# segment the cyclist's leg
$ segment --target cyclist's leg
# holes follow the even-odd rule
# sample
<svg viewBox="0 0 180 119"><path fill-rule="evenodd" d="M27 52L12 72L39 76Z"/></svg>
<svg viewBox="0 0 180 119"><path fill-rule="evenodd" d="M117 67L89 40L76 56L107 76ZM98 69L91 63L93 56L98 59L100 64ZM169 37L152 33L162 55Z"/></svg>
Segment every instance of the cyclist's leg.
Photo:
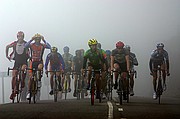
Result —
<svg viewBox="0 0 180 119"><path fill-rule="evenodd" d="M96 99L99 99L100 97L100 92L102 88L101 83L100 74L98 73L95 74L96 86Z"/></svg>
<svg viewBox="0 0 180 119"><path fill-rule="evenodd" d="M77 87L77 85L78 81L77 83L78 78L77 80L78 76L76 72L74 75L74 89L73 96L76 97L76 95L77 89L76 91Z"/></svg>
<svg viewBox="0 0 180 119"><path fill-rule="evenodd" d="M68 82L68 92L71 92L71 84L70 86L71 83L70 72L67 72L66 74L66 78Z"/></svg>
<svg viewBox="0 0 180 119"><path fill-rule="evenodd" d="M53 91L54 80L53 82L54 73L52 72L50 72L50 85L51 89L49 93L51 95L53 95L54 92Z"/></svg>
<svg viewBox="0 0 180 119"><path fill-rule="evenodd" d="M87 89L88 91L90 87L90 83L92 71L92 66L88 66L88 70L87 79Z"/></svg>
<svg viewBox="0 0 180 119"><path fill-rule="evenodd" d="M62 91L61 80L62 79L61 76L61 72L57 72L56 74L58 81L59 86L58 84L59 91Z"/></svg>
<svg viewBox="0 0 180 119"><path fill-rule="evenodd" d="M164 62L161 66L162 75L163 81L163 89L165 92L166 88L166 76L165 65Z"/></svg>
<svg viewBox="0 0 180 119"><path fill-rule="evenodd" d="M133 96L134 94L133 87L134 89L134 71L131 71L130 74L130 96Z"/></svg>
<svg viewBox="0 0 180 119"><path fill-rule="evenodd" d="M157 85L157 70L154 69L153 72L153 87L154 91L153 95L153 99L156 99L157 97L156 93Z"/></svg>
<svg viewBox="0 0 180 119"><path fill-rule="evenodd" d="M30 98L31 87L32 79L32 71L30 69L29 73L28 86L28 92L26 98L27 99L29 100Z"/></svg>
<svg viewBox="0 0 180 119"><path fill-rule="evenodd" d="M38 76L39 81L41 81L43 69L44 65L43 67L43 62L39 62L38 67L38 71L39 69L38 74L39 78Z"/></svg>
<svg viewBox="0 0 180 119"><path fill-rule="evenodd" d="M117 89L118 83L117 82L118 76L118 72L114 72L115 79L114 77L115 81L114 89ZM114 63L114 67L115 71L119 71L119 64L118 63Z"/></svg>
<svg viewBox="0 0 180 119"><path fill-rule="evenodd" d="M10 99L14 99L14 98L16 95L16 80L17 70L14 69L12 72L12 78L11 82L12 92L10 96Z"/></svg>
<svg viewBox="0 0 180 119"><path fill-rule="evenodd" d="M22 72L23 70L22 75L22 80L21 87L24 88L25 84L26 72L24 72L27 67L26 63L25 65L24 63L21 68Z"/></svg>
<svg viewBox="0 0 180 119"><path fill-rule="evenodd" d="M107 82L105 68L105 64L103 68L103 69L101 73L102 73L101 80L102 80L101 85L102 87L103 97L101 98L105 99L107 94L106 88L107 86Z"/></svg>

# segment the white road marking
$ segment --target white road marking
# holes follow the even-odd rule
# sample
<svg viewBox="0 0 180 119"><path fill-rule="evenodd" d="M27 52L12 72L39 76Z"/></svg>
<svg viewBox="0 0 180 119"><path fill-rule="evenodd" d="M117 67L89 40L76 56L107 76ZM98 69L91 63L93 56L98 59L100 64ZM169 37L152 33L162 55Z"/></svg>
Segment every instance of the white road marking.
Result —
<svg viewBox="0 0 180 119"><path fill-rule="evenodd" d="M109 100L107 103L109 108L108 113L108 119L113 119L113 106L111 102Z"/></svg>

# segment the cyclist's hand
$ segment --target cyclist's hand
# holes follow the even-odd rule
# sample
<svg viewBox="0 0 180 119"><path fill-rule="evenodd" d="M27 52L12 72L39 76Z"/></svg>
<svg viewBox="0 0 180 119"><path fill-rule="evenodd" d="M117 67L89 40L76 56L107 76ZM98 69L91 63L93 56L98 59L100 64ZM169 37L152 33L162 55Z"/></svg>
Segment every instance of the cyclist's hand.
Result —
<svg viewBox="0 0 180 119"><path fill-rule="evenodd" d="M84 77L85 74L85 69L81 69L81 72Z"/></svg>
<svg viewBox="0 0 180 119"><path fill-rule="evenodd" d="M8 55L7 58L10 62L12 62L10 57Z"/></svg>
<svg viewBox="0 0 180 119"><path fill-rule="evenodd" d="M153 76L153 73L152 72L149 74Z"/></svg>
<svg viewBox="0 0 180 119"><path fill-rule="evenodd" d="M170 76L170 74L171 73L167 72L167 76Z"/></svg>
<svg viewBox="0 0 180 119"><path fill-rule="evenodd" d="M45 73L47 76L48 78L48 71L46 69Z"/></svg>
<svg viewBox="0 0 180 119"><path fill-rule="evenodd" d="M34 36L33 35L32 40L35 40L37 38Z"/></svg>
<svg viewBox="0 0 180 119"><path fill-rule="evenodd" d="M41 38L43 42L44 40L44 36L41 35Z"/></svg>

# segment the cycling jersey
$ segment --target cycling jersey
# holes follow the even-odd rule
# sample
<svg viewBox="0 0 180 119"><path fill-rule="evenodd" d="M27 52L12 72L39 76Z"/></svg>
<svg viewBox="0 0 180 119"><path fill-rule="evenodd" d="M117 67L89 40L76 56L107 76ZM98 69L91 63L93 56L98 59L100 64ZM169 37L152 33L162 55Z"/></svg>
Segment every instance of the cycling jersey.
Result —
<svg viewBox="0 0 180 119"><path fill-rule="evenodd" d="M10 55L11 59L15 60L14 67L15 68L19 68L17 67L24 65L22 64L26 64L27 66L27 61L29 57L29 55L28 48L27 50L24 46L26 42L25 40L23 43L19 43L16 41L14 41L14 42L8 45L7 47L13 47L13 50L11 54Z"/></svg>
<svg viewBox="0 0 180 119"><path fill-rule="evenodd" d="M93 51L90 49L86 51L84 56L83 69L87 68L86 67L87 59L89 59L89 65L90 65L95 69L101 69L103 64L105 63L106 59L106 54L103 53L101 49L97 49L96 51Z"/></svg>
<svg viewBox="0 0 180 119"><path fill-rule="evenodd" d="M162 50L161 54L158 50L153 50L153 52L151 54L151 59L153 59L153 61L157 62L161 61L160 62L165 60L169 60L168 54L166 50Z"/></svg>
<svg viewBox="0 0 180 119"><path fill-rule="evenodd" d="M113 62L124 63L126 62L126 60L125 56L128 55L129 55L127 50L123 48L124 49L118 50L120 49L116 49L112 50L112 54L110 55L114 56L114 60L116 60Z"/></svg>
<svg viewBox="0 0 180 119"><path fill-rule="evenodd" d="M70 72L71 70L72 63L73 59L73 55L69 53L66 53L62 55L65 63L65 72Z"/></svg>
<svg viewBox="0 0 180 119"><path fill-rule="evenodd" d="M149 63L150 70L152 73L152 69L157 69L158 65L161 65L159 66L167 64L166 65L167 70L169 70L169 57L167 51L163 49L160 53L158 50L153 50L152 54L151 52L151 57Z"/></svg>
<svg viewBox="0 0 180 119"><path fill-rule="evenodd" d="M26 49L27 48L30 47L31 51L31 58L32 62L37 61L35 62L40 61L44 60L42 58L44 51L45 48L50 49L51 48L50 44L45 41L44 40L44 44L40 43L41 44L31 43L33 40L31 40L25 44Z"/></svg>
<svg viewBox="0 0 180 119"><path fill-rule="evenodd" d="M74 68L75 72L79 72L77 73L81 72L81 70L83 66L83 57L74 56L73 60L75 69Z"/></svg>
<svg viewBox="0 0 180 119"><path fill-rule="evenodd" d="M138 62L135 54L131 52L129 54L130 65L130 69L133 69L135 64L136 67L138 64Z"/></svg>
<svg viewBox="0 0 180 119"><path fill-rule="evenodd" d="M59 53L53 55L52 53L49 53L46 58L45 65L45 70L47 70L49 61L50 63L51 70L60 70L61 66L62 66L63 71L65 69L65 65L62 55Z"/></svg>

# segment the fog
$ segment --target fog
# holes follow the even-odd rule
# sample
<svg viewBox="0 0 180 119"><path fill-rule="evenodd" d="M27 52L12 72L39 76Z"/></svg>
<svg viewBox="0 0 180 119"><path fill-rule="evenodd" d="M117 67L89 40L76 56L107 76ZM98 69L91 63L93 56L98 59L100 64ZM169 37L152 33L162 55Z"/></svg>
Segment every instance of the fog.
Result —
<svg viewBox="0 0 180 119"><path fill-rule="evenodd" d="M0 0L0 36L1 46L0 55L1 53L0 62L0 71L7 71L7 67L12 67L14 63L8 61L5 56L5 46L13 41L17 40L16 37L16 33L21 30L25 33L25 40L28 42L35 33L40 33L46 38L44 39L53 46L57 46L60 52L63 53L62 50L65 45L70 46L70 53L74 54L75 50L81 48L88 49L87 43L88 39L95 38L102 44L102 48L111 50L115 48L115 43L120 40L131 46L132 52L136 53L140 65L136 69L139 75L135 81L135 94L141 96L152 96L152 81L149 70L148 63L151 51L156 48L156 43L163 42L165 45L165 49L169 52L170 62L170 70L171 76L167 80L168 91L164 92L166 96L180 97L180 80L178 77L178 70L180 66L178 61L180 58L179 48L180 42L180 0L26 0ZM45 57L48 52L50 50L45 50ZM7 91L9 86L6 86Z"/></svg>

